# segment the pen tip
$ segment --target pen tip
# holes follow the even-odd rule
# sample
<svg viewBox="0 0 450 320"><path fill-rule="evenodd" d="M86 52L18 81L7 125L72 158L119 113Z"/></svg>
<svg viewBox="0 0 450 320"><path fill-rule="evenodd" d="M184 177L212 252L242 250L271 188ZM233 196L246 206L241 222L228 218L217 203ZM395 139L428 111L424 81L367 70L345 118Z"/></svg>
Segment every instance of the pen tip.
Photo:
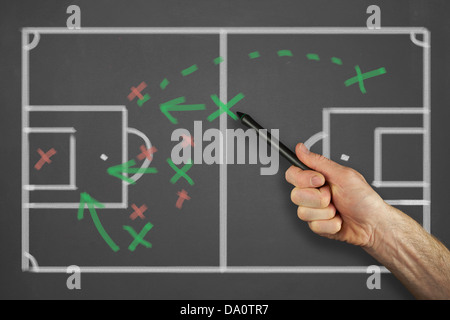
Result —
<svg viewBox="0 0 450 320"><path fill-rule="evenodd" d="M236 112L236 113L240 120L241 119L245 116L245 114L240 112Z"/></svg>

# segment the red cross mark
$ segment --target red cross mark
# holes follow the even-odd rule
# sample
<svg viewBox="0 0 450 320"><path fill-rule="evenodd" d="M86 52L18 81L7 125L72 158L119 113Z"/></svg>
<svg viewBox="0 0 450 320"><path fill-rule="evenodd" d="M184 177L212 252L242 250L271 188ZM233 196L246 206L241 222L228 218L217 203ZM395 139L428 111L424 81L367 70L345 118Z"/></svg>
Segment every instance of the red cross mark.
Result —
<svg viewBox="0 0 450 320"><path fill-rule="evenodd" d="M134 211L130 216L131 219L134 220L138 217L141 217L139 218L143 219L146 217L142 214L148 209L147 206L145 204L143 205L139 208L134 204L131 205L134 210Z"/></svg>
<svg viewBox="0 0 450 320"><path fill-rule="evenodd" d="M36 170L40 170L45 163L51 163L50 157L57 153L55 149L53 148L48 151L45 153L39 148L38 147L37 152L40 154L41 158L34 166Z"/></svg>
<svg viewBox="0 0 450 320"><path fill-rule="evenodd" d="M177 194L179 197L176 203L176 207L181 210L184 200L189 200L191 199L188 195L186 191L184 189L180 192L181 191L177 192Z"/></svg>
<svg viewBox="0 0 450 320"><path fill-rule="evenodd" d="M153 153L157 152L157 150L156 148L152 146L150 149L145 149L147 148L143 145L141 145L140 148L140 150L143 152L137 156L137 159L142 160L146 158L149 160L152 160L153 158Z"/></svg>
<svg viewBox="0 0 450 320"><path fill-rule="evenodd" d="M136 97L138 97L140 101L141 100L145 98L144 97L141 93L141 91L147 87L147 85L145 82L141 82L137 87L138 88L132 87L130 89L131 91L128 96L128 100L131 101Z"/></svg>
<svg viewBox="0 0 450 320"><path fill-rule="evenodd" d="M183 139L182 146L183 148L189 145L194 146L195 146L193 139L193 137L185 135L182 135Z"/></svg>

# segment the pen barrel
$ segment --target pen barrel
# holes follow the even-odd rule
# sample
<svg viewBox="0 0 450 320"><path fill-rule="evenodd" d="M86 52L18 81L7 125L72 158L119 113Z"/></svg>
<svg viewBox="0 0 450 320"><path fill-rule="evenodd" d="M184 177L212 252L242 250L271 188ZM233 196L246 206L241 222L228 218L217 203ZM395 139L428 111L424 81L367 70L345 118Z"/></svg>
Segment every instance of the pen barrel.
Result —
<svg viewBox="0 0 450 320"><path fill-rule="evenodd" d="M284 157L293 165L298 167L304 170L312 170L299 160L294 152L293 152L286 146L276 138L272 137L268 130L264 128L248 115L246 115L241 118L241 122L248 127L256 130L257 134L261 137L266 140L268 144L272 147Z"/></svg>

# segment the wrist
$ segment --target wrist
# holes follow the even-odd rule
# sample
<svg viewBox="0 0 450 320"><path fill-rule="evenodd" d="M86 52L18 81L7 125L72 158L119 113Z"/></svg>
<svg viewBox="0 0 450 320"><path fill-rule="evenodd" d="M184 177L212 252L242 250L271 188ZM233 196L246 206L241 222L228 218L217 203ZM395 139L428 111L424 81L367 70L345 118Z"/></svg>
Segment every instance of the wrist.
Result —
<svg viewBox="0 0 450 320"><path fill-rule="evenodd" d="M388 250L390 246L395 242L395 227L398 226L400 218L400 212L395 208L383 201L383 205L377 211L379 212L373 213L376 215L377 219L373 222L371 235L367 245L363 246L366 251L373 256L378 255Z"/></svg>

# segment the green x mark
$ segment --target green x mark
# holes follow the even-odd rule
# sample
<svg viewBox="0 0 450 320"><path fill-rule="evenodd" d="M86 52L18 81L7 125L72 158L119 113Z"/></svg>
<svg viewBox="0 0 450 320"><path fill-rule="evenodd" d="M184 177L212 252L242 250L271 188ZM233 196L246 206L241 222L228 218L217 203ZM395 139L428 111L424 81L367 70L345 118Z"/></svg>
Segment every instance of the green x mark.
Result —
<svg viewBox="0 0 450 320"><path fill-rule="evenodd" d="M361 73L361 68L357 65L356 64L355 68L357 75L354 77L349 79L344 82L346 87L347 87L356 83L359 83L359 87L361 92L365 94L366 92L363 81L370 78L381 75L386 73L386 69L383 67L369 72L363 73Z"/></svg>
<svg viewBox="0 0 450 320"><path fill-rule="evenodd" d="M137 234L135 230L132 227L128 226L123 226L123 229L129 232L130 234L134 239L133 241L128 248L131 252L135 251L136 247L140 244L147 248L152 248L152 244L144 239L145 235L151 230L153 226L151 223L147 223L143 228L139 234Z"/></svg>
<svg viewBox="0 0 450 320"><path fill-rule="evenodd" d="M167 161L172 168L176 171L176 173L170 180L171 183L174 184L182 177L186 179L186 180L190 185L194 185L194 182L186 173L192 166L193 165L191 160L180 169L176 166L170 158L168 158Z"/></svg>
<svg viewBox="0 0 450 320"><path fill-rule="evenodd" d="M230 111L230 108L236 104L239 101L245 97L243 93L239 93L226 104L223 103L217 96L218 95L211 95L211 98L214 102L219 108L220 109L216 111L207 117L208 121L212 121L218 117L223 113L225 112L231 117L235 120L238 120L238 118L234 113Z"/></svg>

